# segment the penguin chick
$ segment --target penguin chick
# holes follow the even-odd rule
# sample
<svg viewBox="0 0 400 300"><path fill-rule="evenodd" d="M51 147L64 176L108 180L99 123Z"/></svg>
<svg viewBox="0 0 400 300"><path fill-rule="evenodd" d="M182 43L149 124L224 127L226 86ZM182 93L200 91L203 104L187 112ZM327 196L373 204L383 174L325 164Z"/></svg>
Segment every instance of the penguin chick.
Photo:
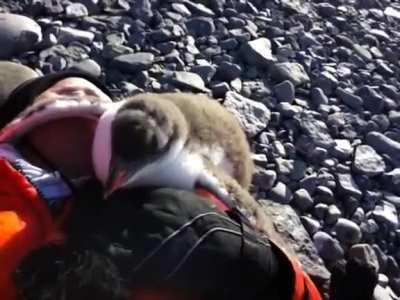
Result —
<svg viewBox="0 0 400 300"><path fill-rule="evenodd" d="M151 99L158 99L164 102L168 101L176 105L184 116L189 131L185 147L191 152L200 154L205 159L211 161L211 163L221 168L231 176L242 186L246 189L250 187L253 171L253 166L250 153L249 145L243 131L235 117L219 103L204 95L184 93L168 93L160 94L148 93L132 97L132 100L140 98L144 101Z"/></svg>
<svg viewBox="0 0 400 300"><path fill-rule="evenodd" d="M116 104L113 109L109 110L100 118L94 139L93 150L93 162L97 177L109 188L109 192L118 188L130 186L156 185L192 189L201 181L207 185L214 185L214 190L218 184L205 169L205 163L222 169L240 183L246 190L250 186L252 171L252 164L249 147L244 134L235 118L218 103L205 96L179 93L161 94L152 94L148 93L134 96Z"/></svg>

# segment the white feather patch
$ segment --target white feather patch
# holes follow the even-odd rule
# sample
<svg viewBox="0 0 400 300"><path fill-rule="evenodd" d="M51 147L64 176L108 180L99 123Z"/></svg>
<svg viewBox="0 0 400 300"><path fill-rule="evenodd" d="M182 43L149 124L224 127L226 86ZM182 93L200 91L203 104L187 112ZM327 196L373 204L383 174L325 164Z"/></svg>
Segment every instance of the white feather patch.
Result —
<svg viewBox="0 0 400 300"><path fill-rule="evenodd" d="M105 185L110 175L110 167L112 156L112 124L114 120L119 108L122 106L123 102L116 102L118 103L113 103L99 119L96 128L92 146L92 160L93 166L97 179L101 181Z"/></svg>
<svg viewBox="0 0 400 300"><path fill-rule="evenodd" d="M199 176L204 171L204 165L200 156L189 152L184 148L184 141L178 140L163 157L151 163L140 170L127 182L127 186L149 186L153 185L158 186L163 186L175 188L180 188L192 191Z"/></svg>

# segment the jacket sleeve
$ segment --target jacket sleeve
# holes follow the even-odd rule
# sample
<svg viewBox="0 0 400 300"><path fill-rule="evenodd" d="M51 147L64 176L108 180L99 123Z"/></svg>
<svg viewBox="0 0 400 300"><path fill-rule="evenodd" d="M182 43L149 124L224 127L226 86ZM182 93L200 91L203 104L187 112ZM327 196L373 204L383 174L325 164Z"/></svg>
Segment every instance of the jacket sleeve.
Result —
<svg viewBox="0 0 400 300"><path fill-rule="evenodd" d="M45 204L36 190L24 176L20 173L5 159L0 159L0 299L11 300L15 299L15 291L11 280L12 273L24 257L31 251L49 242L61 241L62 237L52 220L52 217Z"/></svg>

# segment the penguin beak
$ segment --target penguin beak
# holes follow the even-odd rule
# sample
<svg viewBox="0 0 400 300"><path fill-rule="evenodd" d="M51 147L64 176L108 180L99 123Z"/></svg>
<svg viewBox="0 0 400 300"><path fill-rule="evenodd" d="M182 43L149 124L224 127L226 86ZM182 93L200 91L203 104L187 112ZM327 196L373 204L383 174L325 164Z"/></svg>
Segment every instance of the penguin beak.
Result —
<svg viewBox="0 0 400 300"><path fill-rule="evenodd" d="M115 192L122 189L129 187L133 183L134 179L136 173L134 168L129 168L129 166L126 166L118 168L113 168L113 170L110 175L107 183L105 189L105 197L108 198Z"/></svg>

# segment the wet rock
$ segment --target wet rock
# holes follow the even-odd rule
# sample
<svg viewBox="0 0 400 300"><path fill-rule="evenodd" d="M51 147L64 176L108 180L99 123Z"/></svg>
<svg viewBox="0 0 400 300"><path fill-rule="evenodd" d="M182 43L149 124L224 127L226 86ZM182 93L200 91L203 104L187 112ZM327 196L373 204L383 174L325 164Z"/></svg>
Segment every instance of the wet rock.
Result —
<svg viewBox="0 0 400 300"><path fill-rule="evenodd" d="M382 157L376 153L374 149L370 146L366 145L361 145L356 148L353 164L353 167L356 172L369 176L374 176L382 173L385 171L386 165Z"/></svg>
<svg viewBox="0 0 400 300"><path fill-rule="evenodd" d="M271 78L272 78L278 81L289 80L296 86L302 85L309 82L310 79L303 66L298 63L285 62L283 63L275 63L271 69Z"/></svg>
<svg viewBox="0 0 400 300"><path fill-rule="evenodd" d="M274 88L275 94L279 102L285 102L292 103L294 99L295 95L295 88L292 82L288 80L286 80L281 83L274 86Z"/></svg>
<svg viewBox="0 0 400 300"><path fill-rule="evenodd" d="M139 53L127 54L118 56L113 59L111 63L111 67L118 69L124 72L132 73L136 73L145 70L149 69L152 65L154 61L154 55L151 53L141 52L137 52Z"/></svg>
<svg viewBox="0 0 400 300"><path fill-rule="evenodd" d="M352 221L349 220L344 218L339 218L334 227L334 229L336 232L338 238L342 243L347 244L354 244L358 243L361 239L362 236L360 228L357 224Z"/></svg>
<svg viewBox="0 0 400 300"><path fill-rule="evenodd" d="M302 225L299 217L297 214L290 206L276 203L266 200L261 200L264 210L267 215L268 219L272 220L274 227L282 238L285 244L290 245L292 252L300 262L303 268L311 277L318 287L326 283L330 275L318 255L314 245L307 232Z"/></svg>
<svg viewBox="0 0 400 300"><path fill-rule="evenodd" d="M253 136L265 128L266 128L270 120L271 114L270 110L262 103L244 97L234 92L228 92L225 97L224 106L234 114L238 119L245 131L248 136Z"/></svg>
<svg viewBox="0 0 400 300"><path fill-rule="evenodd" d="M0 58L5 59L11 58L13 56L21 53L25 51L32 50L42 39L42 34L41 27L33 20L25 16L13 14L4 13L0 13L0 44L2 45L0 48Z"/></svg>
<svg viewBox="0 0 400 300"><path fill-rule="evenodd" d="M270 40L266 38L258 38L260 39L253 40L246 43L242 46L240 50L240 54L242 58L247 64L252 65L259 67L266 67L270 66L272 62L276 60L272 53Z"/></svg>
<svg viewBox="0 0 400 300"><path fill-rule="evenodd" d="M319 255L325 260L332 261L336 261L344 257L344 251L339 242L328 234L324 232L320 231L316 233L315 233L313 237L314 243Z"/></svg>

